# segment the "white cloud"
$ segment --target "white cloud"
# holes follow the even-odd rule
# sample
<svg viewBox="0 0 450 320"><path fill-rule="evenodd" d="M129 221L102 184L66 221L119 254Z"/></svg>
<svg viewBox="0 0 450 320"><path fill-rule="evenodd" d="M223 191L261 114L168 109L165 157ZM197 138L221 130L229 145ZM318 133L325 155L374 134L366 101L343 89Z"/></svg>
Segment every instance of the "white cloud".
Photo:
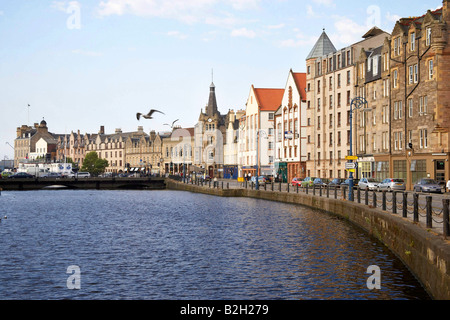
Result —
<svg viewBox="0 0 450 320"><path fill-rule="evenodd" d="M185 40L188 36L178 31L169 31L167 34L168 36L173 37L184 40L184 38Z"/></svg>
<svg viewBox="0 0 450 320"><path fill-rule="evenodd" d="M392 16L390 12L387 12L386 17L386 19L390 22L396 22L402 18L398 15L393 14Z"/></svg>
<svg viewBox="0 0 450 320"><path fill-rule="evenodd" d="M237 10L257 9L259 6L260 0L228 0L233 8Z"/></svg>
<svg viewBox="0 0 450 320"><path fill-rule="evenodd" d="M277 29L281 29L285 27L285 24L283 23L276 25L270 25L266 27L271 30Z"/></svg>
<svg viewBox="0 0 450 320"><path fill-rule="evenodd" d="M67 13L67 11L69 7L73 7L75 6L79 8L82 5L77 1L53 1L51 5L51 8Z"/></svg>
<svg viewBox="0 0 450 320"><path fill-rule="evenodd" d="M0 10L0 16L3 16L4 14L4 12Z"/></svg>
<svg viewBox="0 0 450 320"><path fill-rule="evenodd" d="M334 2L334 0L313 0L313 2L319 5L322 5L328 7L334 7L336 6Z"/></svg>
<svg viewBox="0 0 450 320"><path fill-rule="evenodd" d="M89 51L85 51L80 49L75 49L77 50L72 50L72 53L80 55L94 57L98 57L103 56L103 54L98 52Z"/></svg>
<svg viewBox="0 0 450 320"><path fill-rule="evenodd" d="M345 46L352 44L361 40L363 35L368 31L367 25L360 25L354 21L349 18L340 16L333 16L334 20L335 18L334 29L335 33L329 37L336 41L335 45L337 44Z"/></svg>
<svg viewBox="0 0 450 320"><path fill-rule="evenodd" d="M241 29L236 29L231 32L231 36L235 37L239 37L254 38L256 37L256 33L253 31L246 28L239 28Z"/></svg>

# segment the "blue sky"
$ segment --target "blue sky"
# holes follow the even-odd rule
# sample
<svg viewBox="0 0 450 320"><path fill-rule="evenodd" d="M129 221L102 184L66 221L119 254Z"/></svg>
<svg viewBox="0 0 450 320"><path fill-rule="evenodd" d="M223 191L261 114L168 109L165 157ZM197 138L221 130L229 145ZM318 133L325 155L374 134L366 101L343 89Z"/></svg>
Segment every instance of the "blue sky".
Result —
<svg viewBox="0 0 450 320"><path fill-rule="evenodd" d="M141 124L148 133L151 129L162 131L168 129L163 124L180 118L179 124L185 127L193 127L197 121L200 111L207 104L213 69L219 110L224 114L230 109L243 109L251 86L269 88L284 88L289 70L304 72L306 57L324 28L336 47L341 48L360 40L362 36L373 24L390 33L398 17L418 16L442 6L442 0L420 1L416 0L404 1L290 0L82 0L75 1L0 0L0 159L13 158L13 149L5 143L14 144L16 128L24 124L38 122L45 118L52 133L68 133L79 130L83 133L96 133L103 124L107 133L113 133L116 127L126 131L134 131ZM138 122L135 117L136 112L147 112L152 107L166 112L155 120Z"/></svg>

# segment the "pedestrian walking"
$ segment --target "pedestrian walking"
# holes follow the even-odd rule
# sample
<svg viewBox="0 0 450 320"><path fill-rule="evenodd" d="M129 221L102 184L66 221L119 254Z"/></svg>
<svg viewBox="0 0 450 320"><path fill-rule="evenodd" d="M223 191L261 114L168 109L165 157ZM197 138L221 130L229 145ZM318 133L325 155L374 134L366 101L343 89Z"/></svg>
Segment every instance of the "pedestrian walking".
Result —
<svg viewBox="0 0 450 320"><path fill-rule="evenodd" d="M449 179L446 186L447 188L447 192L450 192L450 181Z"/></svg>

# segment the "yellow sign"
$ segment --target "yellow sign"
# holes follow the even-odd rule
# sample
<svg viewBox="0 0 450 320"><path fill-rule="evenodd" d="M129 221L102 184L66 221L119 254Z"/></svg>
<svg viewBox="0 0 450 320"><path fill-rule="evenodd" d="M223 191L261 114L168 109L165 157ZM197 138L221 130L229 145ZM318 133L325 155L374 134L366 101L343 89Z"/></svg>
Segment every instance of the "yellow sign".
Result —
<svg viewBox="0 0 450 320"><path fill-rule="evenodd" d="M358 160L358 157L356 156L346 156L346 160Z"/></svg>
<svg viewBox="0 0 450 320"><path fill-rule="evenodd" d="M357 171L354 169L347 169L347 172L350 172L355 173Z"/></svg>

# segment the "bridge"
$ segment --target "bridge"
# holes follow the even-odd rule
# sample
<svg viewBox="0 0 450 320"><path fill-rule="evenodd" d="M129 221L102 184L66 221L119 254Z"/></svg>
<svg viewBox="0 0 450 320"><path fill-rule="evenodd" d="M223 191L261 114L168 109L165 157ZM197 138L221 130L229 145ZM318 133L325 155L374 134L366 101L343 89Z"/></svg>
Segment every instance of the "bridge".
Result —
<svg viewBox="0 0 450 320"><path fill-rule="evenodd" d="M0 179L0 189L7 191L23 191L32 190L55 189L94 189L101 190L124 189L151 190L161 190L166 188L165 178L147 177L149 178L55 178L10 179Z"/></svg>

